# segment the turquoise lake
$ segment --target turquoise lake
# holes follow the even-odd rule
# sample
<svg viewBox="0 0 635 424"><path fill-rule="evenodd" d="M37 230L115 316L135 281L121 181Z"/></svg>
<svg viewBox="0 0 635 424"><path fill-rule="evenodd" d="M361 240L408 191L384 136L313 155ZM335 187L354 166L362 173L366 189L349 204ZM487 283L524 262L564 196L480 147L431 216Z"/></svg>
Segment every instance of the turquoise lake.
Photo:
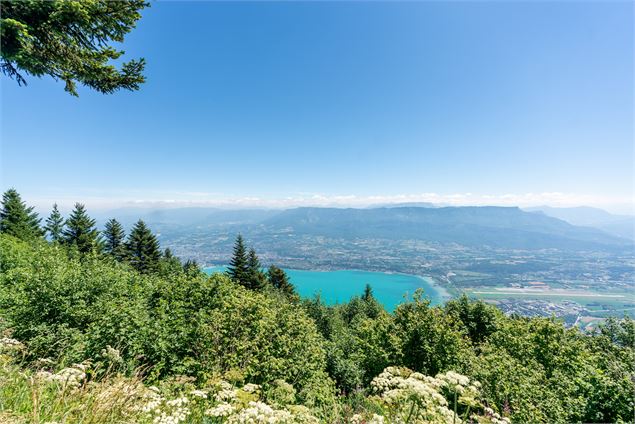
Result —
<svg viewBox="0 0 635 424"><path fill-rule="evenodd" d="M438 304L444 302L448 297L447 292L441 287L435 284L431 278L405 274L362 271L353 270L317 271L285 269L291 280L302 297L312 297L319 292L322 299L329 304L335 304L348 301L351 297L362 294L366 284L370 284L378 301L382 303L387 310L393 311L398 304L404 301L404 296L412 296L416 289L422 288L432 304ZM227 267L221 266L205 268L208 273L225 271Z"/></svg>

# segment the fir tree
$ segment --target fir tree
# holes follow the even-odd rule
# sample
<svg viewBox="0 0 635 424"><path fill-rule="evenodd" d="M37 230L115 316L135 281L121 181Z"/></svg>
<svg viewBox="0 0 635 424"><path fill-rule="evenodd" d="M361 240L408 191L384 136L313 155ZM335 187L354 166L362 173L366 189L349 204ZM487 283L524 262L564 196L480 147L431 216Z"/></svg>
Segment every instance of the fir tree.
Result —
<svg viewBox="0 0 635 424"><path fill-rule="evenodd" d="M366 284L363 295L362 296L362 300L366 301L367 302L374 298L373 292L372 288L370 284Z"/></svg>
<svg viewBox="0 0 635 424"><path fill-rule="evenodd" d="M166 276L178 274L184 271L184 266L181 262L179 258L175 256L169 248L166 248L163 252L161 258L159 262L159 274Z"/></svg>
<svg viewBox="0 0 635 424"><path fill-rule="evenodd" d="M295 289L284 270L272 264L267 271L267 278L270 284L275 288L279 290L289 297L293 297L297 296Z"/></svg>
<svg viewBox="0 0 635 424"><path fill-rule="evenodd" d="M248 274L246 287L254 290L258 290L264 288L267 282L266 276L262 271L262 267L258 257L256 253L255 249L251 248L248 253L247 262Z"/></svg>
<svg viewBox="0 0 635 424"><path fill-rule="evenodd" d="M125 35L135 27L136 21L141 18L141 10L149 5L145 0L109 1L93 1L38 1L2 2L0 69L5 75L16 80L19 85L26 85L25 75L41 76L48 75L64 82L66 91L77 96L76 85L79 83L103 93L111 93L120 89L137 90L144 81L143 71L145 62L141 59L122 63L120 71L110 62L120 57L124 52L116 49L116 43L122 43Z"/></svg>
<svg viewBox="0 0 635 424"><path fill-rule="evenodd" d="M98 251L100 246L99 237L99 233L95 227L95 220L89 217L83 204L76 203L74 208L69 217L65 223L65 227L63 231L63 242L70 246L75 246L80 253L84 254L93 251Z"/></svg>
<svg viewBox="0 0 635 424"><path fill-rule="evenodd" d="M198 263L195 259L189 259L184 263L183 268L184 273L189 276L194 276L200 273L201 269Z"/></svg>
<svg viewBox="0 0 635 424"><path fill-rule="evenodd" d="M130 263L134 268L143 273L151 273L157 271L161 257L160 247L157 239L143 221L139 220L135 225L129 235L126 244L127 257Z"/></svg>
<svg viewBox="0 0 635 424"><path fill-rule="evenodd" d="M106 222L103 234L104 238L104 249L106 253L111 255L121 262L125 257L125 242L124 244L125 233L123 227L117 220L113 218Z"/></svg>
<svg viewBox="0 0 635 424"><path fill-rule="evenodd" d="M233 250L233 255L227 271L228 275L235 281L241 284L246 285L248 281L249 272L247 252L242 235L239 234L236 239Z"/></svg>
<svg viewBox="0 0 635 424"><path fill-rule="evenodd" d="M45 227L44 228L49 235L52 242L61 242L62 240L64 225L64 220L58 209L56 202L53 206L53 209L49 217L47 218Z"/></svg>
<svg viewBox="0 0 635 424"><path fill-rule="evenodd" d="M33 211L33 207L27 207L16 190L12 188L3 193L2 204L0 211L0 233L5 233L14 236L23 240L27 240L43 236L45 232L39 227L40 219L37 213Z"/></svg>

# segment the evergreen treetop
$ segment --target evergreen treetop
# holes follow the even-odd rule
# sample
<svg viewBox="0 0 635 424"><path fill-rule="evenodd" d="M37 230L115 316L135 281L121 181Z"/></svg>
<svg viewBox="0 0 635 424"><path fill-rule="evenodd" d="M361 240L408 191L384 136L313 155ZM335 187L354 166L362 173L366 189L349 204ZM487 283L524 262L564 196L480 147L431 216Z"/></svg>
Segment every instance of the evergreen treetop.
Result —
<svg viewBox="0 0 635 424"><path fill-rule="evenodd" d="M267 283L266 275L262 271L262 267L258 257L256 253L255 249L251 248L248 253L247 259L248 275L247 281L245 285L249 288L255 290L259 290L265 287Z"/></svg>
<svg viewBox="0 0 635 424"><path fill-rule="evenodd" d="M125 242L124 244L125 233L122 225L114 218L106 222L103 234L104 238L104 249L106 253L112 255L118 260L122 260L125 256Z"/></svg>
<svg viewBox="0 0 635 424"><path fill-rule="evenodd" d="M183 271L189 276L194 276L200 273L201 272L201 268L197 261L194 259L188 259L183 265Z"/></svg>
<svg viewBox="0 0 635 424"><path fill-rule="evenodd" d="M0 212L0 232L8 234L23 240L27 240L43 236L45 232L39 227L40 219L37 213L33 211L33 207L27 207L16 190L11 188L3 194Z"/></svg>
<svg viewBox="0 0 635 424"><path fill-rule="evenodd" d="M49 235L52 242L61 242L63 237L64 219L59 211L56 202L53 206L52 212L48 218L47 218L45 227L44 228Z"/></svg>
<svg viewBox="0 0 635 424"><path fill-rule="evenodd" d="M151 273L157 271L161 257L160 245L156 237L147 226L143 220L139 220L134 226L130 233L126 242L126 249L128 261L134 268L143 273Z"/></svg>
<svg viewBox="0 0 635 424"><path fill-rule="evenodd" d="M83 254L93 251L98 251L100 247L99 238L99 233L95 226L96 221L87 214L85 206L77 202L69 217L65 223L65 227L63 231L63 242L70 246L76 246L79 252Z"/></svg>
<svg viewBox="0 0 635 424"><path fill-rule="evenodd" d="M373 291L371 285L367 283L365 287L364 292L362 296L362 300L367 301L371 301L369 300L374 299Z"/></svg>
<svg viewBox="0 0 635 424"><path fill-rule="evenodd" d="M233 249L233 254L228 267L227 274L235 281L244 285L247 283L249 275L249 269L247 251L242 235L238 233Z"/></svg>
<svg viewBox="0 0 635 424"><path fill-rule="evenodd" d="M267 274L267 278L271 286L279 290L289 297L293 297L297 296L294 285L290 281L286 272L282 269L272 264L268 269Z"/></svg>

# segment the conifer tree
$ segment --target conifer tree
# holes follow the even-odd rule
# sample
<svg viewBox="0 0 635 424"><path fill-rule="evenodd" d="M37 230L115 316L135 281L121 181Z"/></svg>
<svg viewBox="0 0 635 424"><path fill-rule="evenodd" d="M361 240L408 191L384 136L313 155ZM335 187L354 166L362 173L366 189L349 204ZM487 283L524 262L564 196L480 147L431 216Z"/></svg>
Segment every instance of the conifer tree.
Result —
<svg viewBox="0 0 635 424"><path fill-rule="evenodd" d="M106 253L111 255L121 262L125 257L125 241L124 243L125 233L123 227L117 220L113 218L106 222L103 234L104 238L104 249Z"/></svg>
<svg viewBox="0 0 635 424"><path fill-rule="evenodd" d="M76 203L74 208L69 217L65 223L65 227L63 231L63 242L70 246L75 246L80 253L84 254L93 251L98 251L100 247L99 233L95 226L96 221L88 216L84 204Z"/></svg>
<svg viewBox="0 0 635 424"><path fill-rule="evenodd" d="M0 70L5 75L16 80L19 85L26 85L25 75L41 76L48 75L65 83L65 91L77 96L76 85L79 83L103 93L111 93L120 89L137 90L143 81L144 59L132 60L121 64L121 69L117 69L110 61L120 58L124 52L116 49L116 44L124 42L124 36L134 28L136 23L141 17L141 10L150 4L143 0L109 1L105 0L77 1L28 1L2 2L2 15L0 22L2 33L0 57Z"/></svg>
<svg viewBox="0 0 635 424"><path fill-rule="evenodd" d="M240 233L236 239L233 250L233 255L227 271L228 275L235 281L241 284L246 285L248 281L249 272L247 252L242 235Z"/></svg>
<svg viewBox="0 0 635 424"><path fill-rule="evenodd" d="M45 230L49 235L52 242L60 242L62 241L64 225L64 220L58 209L56 202L53 206L52 212L46 221Z"/></svg>
<svg viewBox="0 0 635 424"><path fill-rule="evenodd" d="M194 276L200 273L201 269L198 263L195 259L188 259L183 265L183 270L187 276Z"/></svg>
<svg viewBox="0 0 635 424"><path fill-rule="evenodd" d="M291 297L297 296L295 289L293 285L289 280L288 276L284 270L272 264L267 271L267 278L270 284L275 288L283 292L286 296Z"/></svg>
<svg viewBox="0 0 635 424"><path fill-rule="evenodd" d="M249 288L255 290L259 290L265 287L267 280L265 275L262 271L262 267L258 257L254 248L250 248L247 258L248 275L247 280L247 284L244 284Z"/></svg>
<svg viewBox="0 0 635 424"><path fill-rule="evenodd" d="M33 207L27 207L16 190L12 188L3 193L2 204L0 211L0 233L8 234L24 240L28 240L43 236L45 232L39 227L40 219L37 213L33 211Z"/></svg>
<svg viewBox="0 0 635 424"><path fill-rule="evenodd" d="M160 247L157 238L153 235L151 231L143 221L139 220L132 229L127 239L126 246L127 259L134 268L143 273L151 273L157 271L161 257Z"/></svg>
<svg viewBox="0 0 635 424"><path fill-rule="evenodd" d="M367 302L374 298L373 292L372 288L370 284L366 284L363 295L362 296L362 300L366 301Z"/></svg>
<svg viewBox="0 0 635 424"><path fill-rule="evenodd" d="M159 262L159 274L166 276L178 274L184 271L184 266L181 262L179 258L175 256L169 248L166 248L163 252Z"/></svg>

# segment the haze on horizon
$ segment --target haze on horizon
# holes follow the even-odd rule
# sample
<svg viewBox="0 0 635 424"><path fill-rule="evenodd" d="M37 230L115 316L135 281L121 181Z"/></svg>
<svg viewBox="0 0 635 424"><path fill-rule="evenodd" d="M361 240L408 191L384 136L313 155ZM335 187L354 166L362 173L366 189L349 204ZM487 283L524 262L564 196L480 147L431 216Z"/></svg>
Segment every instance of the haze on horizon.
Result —
<svg viewBox="0 0 635 424"><path fill-rule="evenodd" d="M512 2L296 3L154 2L124 44L127 57L145 57L147 82L138 92L122 92L107 96L81 89L79 99L65 93L60 82L30 77L26 88L2 78L1 190L14 186L28 202L46 211L54 201L67 208L79 200L90 208L204 206L239 207L362 206L387 203L426 202L449 205L556 206L595 206L617 213L634 213L633 80L633 2ZM164 30L181 21L176 31Z"/></svg>

